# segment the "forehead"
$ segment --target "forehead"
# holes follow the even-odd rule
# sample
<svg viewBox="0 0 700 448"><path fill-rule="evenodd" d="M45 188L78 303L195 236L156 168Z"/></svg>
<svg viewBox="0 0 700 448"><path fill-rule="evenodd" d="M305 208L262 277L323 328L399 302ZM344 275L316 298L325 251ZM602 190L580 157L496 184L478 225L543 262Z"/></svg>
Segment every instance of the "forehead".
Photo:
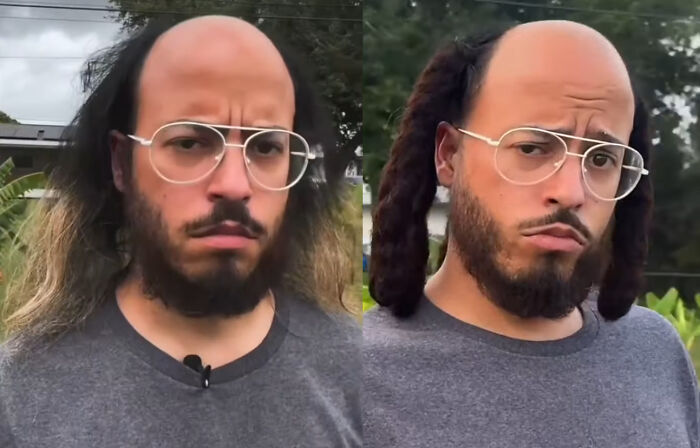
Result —
<svg viewBox="0 0 700 448"><path fill-rule="evenodd" d="M232 19L202 19L198 22L181 24L168 31L157 40L146 59L140 77L138 90L140 107L156 114L165 111L171 116L206 114L220 115L225 110L244 106L263 109L264 114L274 114L276 108L286 112L291 107L293 113L294 93L292 80L282 57L272 42L262 33L251 25ZM228 117L235 111L228 110Z"/></svg>
<svg viewBox="0 0 700 448"><path fill-rule="evenodd" d="M577 24L552 22L533 24L514 28L505 35L496 47L485 74L478 96L477 105L481 114L485 113L493 119L512 122L507 124L540 124L576 126L572 121L579 119L581 114L587 115L587 119L603 122L605 127L616 127L618 133L625 133L625 129L631 130L634 108L634 99L628 74L625 65L614 47L603 37L593 30Z"/></svg>

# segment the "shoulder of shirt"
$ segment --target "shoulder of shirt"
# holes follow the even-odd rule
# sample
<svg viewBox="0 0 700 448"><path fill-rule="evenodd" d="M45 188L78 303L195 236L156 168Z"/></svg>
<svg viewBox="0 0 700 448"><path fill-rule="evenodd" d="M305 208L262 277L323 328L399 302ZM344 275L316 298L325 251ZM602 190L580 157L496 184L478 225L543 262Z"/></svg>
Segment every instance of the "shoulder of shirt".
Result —
<svg viewBox="0 0 700 448"><path fill-rule="evenodd" d="M677 378L687 385L687 398L695 403L691 406L694 406L696 419L700 410L698 400L698 388L697 375L690 356L678 332L668 320L655 311L635 304L625 316L614 322L606 322L601 319L601 328L611 333L611 329L617 327L615 336L617 340L630 341L626 344L635 344L640 355L650 359L655 358L670 371L677 367ZM695 436L700 436L696 420L695 425Z"/></svg>
<svg viewBox="0 0 700 448"><path fill-rule="evenodd" d="M68 369L72 369L73 364L82 360L88 359L107 354L100 342L104 336L109 338L109 331L97 322L89 328L80 326L50 340L36 343L27 348L16 348L12 341L0 343L0 389L20 383L30 385L32 381L42 381Z"/></svg>
<svg viewBox="0 0 700 448"><path fill-rule="evenodd" d="M378 305L376 305L363 314L363 330L367 330L371 331L387 327L393 327L399 324L398 320L391 312L388 308Z"/></svg>
<svg viewBox="0 0 700 448"><path fill-rule="evenodd" d="M595 306L594 310L600 322L602 330L616 333L620 335L631 335L636 337L641 336L645 338L651 338L659 343L664 343L676 345L682 343L677 332L670 322L658 313L650 309L637 305L633 305L628 313L621 318L615 321L607 321L601 317Z"/></svg>
<svg viewBox="0 0 700 448"><path fill-rule="evenodd" d="M689 356L678 332L668 320L655 311L638 305L634 305L626 315L615 321L607 321L601 317L597 310L593 308L600 323L600 336L605 344L610 343L619 348L639 352L640 356L652 356L669 361L675 360L679 361L684 359L689 362ZM691 363L690 370L694 371Z"/></svg>
<svg viewBox="0 0 700 448"><path fill-rule="evenodd" d="M309 337L320 342L330 343L334 345L340 344L359 345L361 334L360 324L348 312L325 310L311 300L296 296L286 298L290 301L291 309L289 320L289 331L293 334L304 337Z"/></svg>
<svg viewBox="0 0 700 448"><path fill-rule="evenodd" d="M423 311L420 305L412 315L400 318L394 315L389 307L376 305L363 315L363 334L382 333L388 331L416 331L422 327L419 316Z"/></svg>
<svg viewBox="0 0 700 448"><path fill-rule="evenodd" d="M377 305L364 314L362 328L362 348L363 356L368 360L375 355L380 356L387 351L392 352L404 350L408 350L417 345L421 345L423 337L415 337L416 333L426 331L425 325L418 318L419 309L413 316L401 318L395 316L389 308Z"/></svg>
<svg viewBox="0 0 700 448"><path fill-rule="evenodd" d="M9 361L9 354L5 343L0 346L0 441L3 447L14 447L14 438L11 432L8 416L7 406L4 399L5 395L4 390L5 385L3 384L6 370L5 366Z"/></svg>

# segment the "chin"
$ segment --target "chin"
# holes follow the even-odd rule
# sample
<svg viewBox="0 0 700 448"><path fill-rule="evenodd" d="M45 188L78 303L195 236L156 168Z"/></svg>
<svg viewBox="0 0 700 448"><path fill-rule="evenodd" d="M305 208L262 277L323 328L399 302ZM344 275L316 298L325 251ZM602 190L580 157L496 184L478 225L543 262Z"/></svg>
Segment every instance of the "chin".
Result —
<svg viewBox="0 0 700 448"><path fill-rule="evenodd" d="M247 276L252 270L251 263L247 260L239 253L234 253L228 252L218 254L215 256L210 255L208 256L200 257L195 261L182 264L182 270L185 275L191 279L204 278L212 275L223 274L234 276L238 278Z"/></svg>
<svg viewBox="0 0 700 448"><path fill-rule="evenodd" d="M520 259L516 262L511 258L505 258L500 263L501 266L505 267L504 272L513 277L530 273L537 271L544 271L556 274L563 279L568 279L573 273L578 257L572 257L568 254L559 252L551 252L547 253L541 253Z"/></svg>

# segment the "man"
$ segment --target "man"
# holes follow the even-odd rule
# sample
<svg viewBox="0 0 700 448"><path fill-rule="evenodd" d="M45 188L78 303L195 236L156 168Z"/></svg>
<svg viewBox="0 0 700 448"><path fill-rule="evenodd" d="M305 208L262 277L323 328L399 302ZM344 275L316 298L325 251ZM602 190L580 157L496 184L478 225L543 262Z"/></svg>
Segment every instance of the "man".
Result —
<svg viewBox="0 0 700 448"><path fill-rule="evenodd" d="M169 28L149 27L89 63L83 77L95 87L76 118L64 156L52 176L53 198L37 211L32 239L27 241L27 265L8 293L5 326L8 333L0 384L0 445L22 447L246 446L360 447L359 398L359 333L339 295L329 296L328 290L342 291L343 244L333 226L341 204L342 180L323 176L324 155L333 158L329 127L297 65L254 26L230 17L210 16L192 19Z"/></svg>
<svg viewBox="0 0 700 448"><path fill-rule="evenodd" d="M632 305L640 290L652 198L646 112L634 92L625 66L614 47L599 33L578 23L546 21L521 25L481 40L452 43L433 57L415 86L382 181L374 219L370 279L371 294L384 308L367 312L363 327L363 418L365 447L698 447L698 404L695 372L675 330L657 313ZM443 264L425 285L427 250L426 216L439 183L450 190L449 238ZM594 287L598 289L597 304L585 300Z"/></svg>

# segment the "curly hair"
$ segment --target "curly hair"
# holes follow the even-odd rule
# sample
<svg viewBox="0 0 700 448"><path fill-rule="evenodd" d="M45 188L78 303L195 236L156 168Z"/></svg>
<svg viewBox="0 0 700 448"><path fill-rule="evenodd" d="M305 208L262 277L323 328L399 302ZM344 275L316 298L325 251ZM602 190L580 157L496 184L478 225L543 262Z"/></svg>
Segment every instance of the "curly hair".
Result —
<svg viewBox="0 0 700 448"><path fill-rule="evenodd" d="M469 114L494 49L507 30L503 29L472 39L456 40L447 44L432 57L418 79L410 97L380 183L377 204L373 214L372 246L370 264L370 293L380 305L389 307L397 317L407 317L413 313L423 293L429 256L427 215L433 203L437 187L434 147L435 130L440 122L460 123ZM643 287L643 269L646 261L653 197L650 176L643 176L634 191L616 204L612 234L610 262L599 289L598 310L605 319L616 320L628 312ZM648 132L648 112L634 89L635 109L630 145L640 152L647 167L650 162L650 144Z"/></svg>

